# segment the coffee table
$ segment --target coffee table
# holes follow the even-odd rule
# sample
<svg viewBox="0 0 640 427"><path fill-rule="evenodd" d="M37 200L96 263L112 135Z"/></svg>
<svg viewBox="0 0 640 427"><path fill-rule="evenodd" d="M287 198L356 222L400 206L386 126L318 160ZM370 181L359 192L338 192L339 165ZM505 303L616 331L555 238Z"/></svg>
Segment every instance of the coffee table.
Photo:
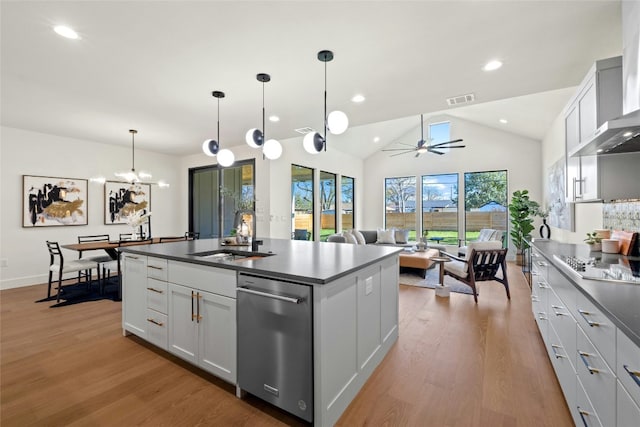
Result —
<svg viewBox="0 0 640 427"><path fill-rule="evenodd" d="M426 272L433 264L432 258L440 255L439 250L435 249L426 249L428 250L411 252L404 251L399 254L399 263L400 267L413 268L423 270L423 277L426 277Z"/></svg>

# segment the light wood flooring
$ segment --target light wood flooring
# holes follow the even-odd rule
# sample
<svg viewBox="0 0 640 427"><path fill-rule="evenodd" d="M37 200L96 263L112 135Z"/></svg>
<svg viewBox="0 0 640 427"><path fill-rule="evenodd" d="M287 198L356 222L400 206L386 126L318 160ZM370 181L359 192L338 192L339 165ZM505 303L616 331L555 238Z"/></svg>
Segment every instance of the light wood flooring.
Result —
<svg viewBox="0 0 640 427"><path fill-rule="evenodd" d="M121 331L121 303L109 301L90 302L57 308L49 308L50 303L33 303L46 295L46 284L1 291L0 425L4 427L37 425L110 426L260 426L299 425L300 421L250 396L243 401L235 397L235 388L132 336L123 337ZM517 266L509 264L512 300L508 302L502 285L494 282L480 284L479 303L475 304L471 295L453 294L448 299L436 297L432 289L400 285L400 335L398 341L339 421L338 426L427 426L442 427L573 426L572 421L532 316L529 289Z"/></svg>

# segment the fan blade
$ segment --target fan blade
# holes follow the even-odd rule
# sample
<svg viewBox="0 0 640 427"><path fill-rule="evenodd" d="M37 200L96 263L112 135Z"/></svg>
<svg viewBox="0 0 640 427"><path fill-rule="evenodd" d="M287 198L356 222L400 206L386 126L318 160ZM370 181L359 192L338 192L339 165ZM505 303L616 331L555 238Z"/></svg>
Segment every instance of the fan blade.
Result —
<svg viewBox="0 0 640 427"><path fill-rule="evenodd" d="M463 145L461 146L456 146L444 147L440 147L443 148L464 148L467 146Z"/></svg>
<svg viewBox="0 0 640 427"><path fill-rule="evenodd" d="M429 146L436 148L440 147L444 145L451 144L464 141L462 140L464 139L455 139L457 140L446 141L448 142L443 142L432 144Z"/></svg>
<svg viewBox="0 0 640 427"><path fill-rule="evenodd" d="M406 154L410 152L411 151L405 151L407 152L393 154L388 157L393 157Z"/></svg>
<svg viewBox="0 0 640 427"><path fill-rule="evenodd" d="M429 148L428 151L432 153L434 153L440 155L444 155L445 153L438 151L434 149Z"/></svg>
<svg viewBox="0 0 640 427"><path fill-rule="evenodd" d="M407 152L414 151L414 149L407 149L402 148L398 149L384 149L380 151L405 151Z"/></svg>
<svg viewBox="0 0 640 427"><path fill-rule="evenodd" d="M415 145L408 144L399 142L397 142L397 144L402 145L409 147L415 148Z"/></svg>
<svg viewBox="0 0 640 427"><path fill-rule="evenodd" d="M414 157L416 158L420 156L422 154L419 152L417 152Z"/></svg>

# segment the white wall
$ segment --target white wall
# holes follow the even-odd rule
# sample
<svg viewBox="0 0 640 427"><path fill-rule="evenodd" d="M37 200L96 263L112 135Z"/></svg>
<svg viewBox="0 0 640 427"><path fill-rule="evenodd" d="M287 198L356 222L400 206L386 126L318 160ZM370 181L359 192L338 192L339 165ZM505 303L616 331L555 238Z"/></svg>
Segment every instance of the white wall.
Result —
<svg viewBox="0 0 640 427"><path fill-rule="evenodd" d="M582 243L586 233L603 227L603 205L600 203L574 203L575 215L575 232L567 230L551 227L551 238L558 241L572 243ZM549 189L547 178L548 172L550 167L565 155L565 139L564 112L561 112L556 119L542 141L542 163L541 168L544 192L543 201L547 200Z"/></svg>
<svg viewBox="0 0 640 427"><path fill-rule="evenodd" d="M86 179L101 175L111 181L115 170L127 170L131 168L131 146L116 146L44 134L14 128L0 127L1 144L0 149L1 178L0 191L0 259L6 260L8 266L0 268L0 289L46 282L49 259L45 241L52 240L63 243L76 243L78 235L109 234L115 239L119 233L131 232L127 225L104 225L104 185L88 183L88 226L59 226L32 228L22 228L22 198L23 190L22 175L32 175ZM163 179L172 185L165 190L153 185L151 192L152 232L154 236L169 235L182 235L186 230L185 222L176 208L176 201L183 190L179 184L179 164L174 157L136 149L136 169L152 172L155 179ZM77 253L70 251L64 251L67 257L77 258Z"/></svg>
<svg viewBox="0 0 640 427"><path fill-rule="evenodd" d="M509 200L514 190L528 189L533 200L540 201L542 197L541 174L541 146L539 141L534 140L480 125L455 117L445 116L433 118L433 121L449 120L451 124L451 139L462 138L466 148L453 150L442 156L428 153L416 158L412 154L390 157L388 152L378 152L366 159L364 164L366 180L364 184L365 198L365 212L363 228L372 229L382 226L384 213L384 177L415 176L419 177L426 174L459 173L462 180L464 172L472 172L498 170L507 170ZM460 212L459 220L461 225L465 212ZM404 141L410 144L414 141ZM415 140L419 139L417 134Z"/></svg>

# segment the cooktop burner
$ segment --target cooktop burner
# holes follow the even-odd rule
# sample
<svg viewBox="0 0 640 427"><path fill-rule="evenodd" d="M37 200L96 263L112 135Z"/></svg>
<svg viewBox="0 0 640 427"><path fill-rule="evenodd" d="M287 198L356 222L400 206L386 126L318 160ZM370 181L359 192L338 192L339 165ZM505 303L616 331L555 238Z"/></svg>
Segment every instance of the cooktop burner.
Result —
<svg viewBox="0 0 640 427"><path fill-rule="evenodd" d="M613 257L615 262L611 263L604 263L601 258L592 257L588 258L569 256L560 256L554 255L554 258L562 262L577 273L581 277L585 279L611 281L623 283L640 284L640 261L630 259L622 257Z"/></svg>

